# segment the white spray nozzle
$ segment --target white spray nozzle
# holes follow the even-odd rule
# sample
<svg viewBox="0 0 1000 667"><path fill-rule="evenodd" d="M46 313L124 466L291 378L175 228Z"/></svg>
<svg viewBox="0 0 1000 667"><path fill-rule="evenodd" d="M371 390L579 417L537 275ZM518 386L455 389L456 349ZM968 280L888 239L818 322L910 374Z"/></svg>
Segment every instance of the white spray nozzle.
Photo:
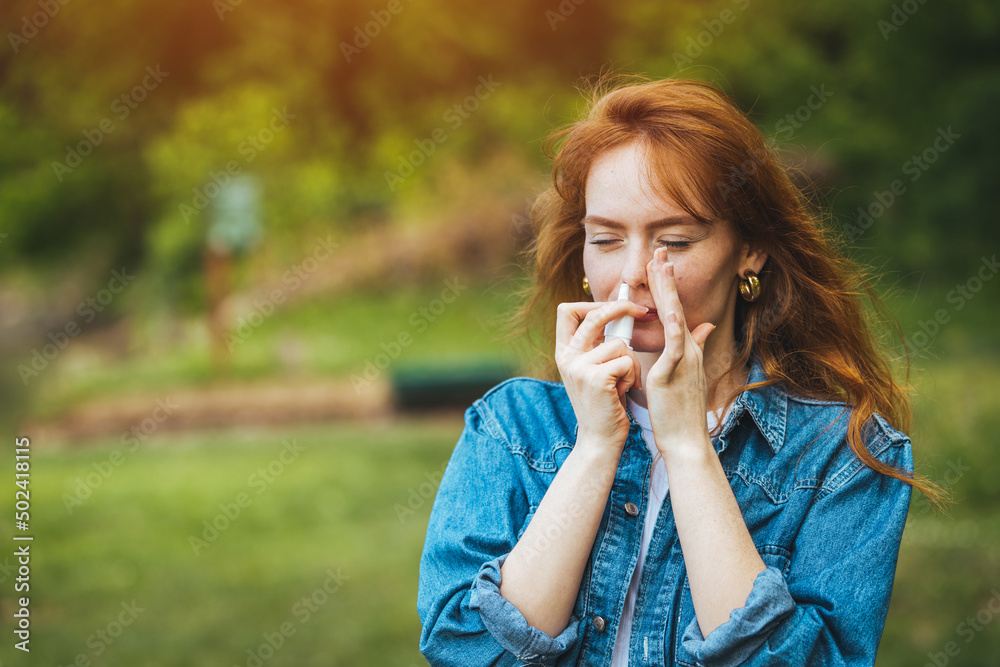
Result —
<svg viewBox="0 0 1000 667"><path fill-rule="evenodd" d="M605 330L605 337L616 337L622 339L631 350L630 343L633 331L634 317L626 315L607 324ZM629 285L623 282L619 289L618 300L629 300Z"/></svg>

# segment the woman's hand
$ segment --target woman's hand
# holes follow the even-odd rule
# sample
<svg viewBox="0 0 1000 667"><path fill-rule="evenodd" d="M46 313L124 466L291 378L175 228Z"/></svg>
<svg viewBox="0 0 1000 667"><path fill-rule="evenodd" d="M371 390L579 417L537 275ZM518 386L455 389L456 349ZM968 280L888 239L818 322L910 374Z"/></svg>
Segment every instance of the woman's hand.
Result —
<svg viewBox="0 0 1000 667"><path fill-rule="evenodd" d="M757 577L766 567L757 550L721 464L708 436L707 421L707 386L703 363L704 343L716 325L704 322L689 333L677 291L673 271L665 248L659 248L647 266L647 277L665 334L664 351L647 373L645 391L656 444L663 456L670 482L671 507L683 555L698 624L704 638L729 620L733 611L744 607Z"/></svg>
<svg viewBox="0 0 1000 667"><path fill-rule="evenodd" d="M707 386L703 363L704 343L716 326L710 323L702 323L693 332L688 331L682 307L678 296L672 263L668 261L667 248L658 248L647 266L647 277L660 320L663 325L665 342L662 354L650 369L646 379L645 391L655 438L658 447L664 456L686 445L699 445L708 440L707 423Z"/></svg>
<svg viewBox="0 0 1000 667"><path fill-rule="evenodd" d="M624 394L632 385L641 386L641 366L634 352L620 339L612 337L602 343L605 324L626 315L637 317L646 314L647 309L627 300L617 300L610 302L559 303L557 315L555 360L578 420L578 440L590 440L621 448L627 438L629 423L624 407Z"/></svg>

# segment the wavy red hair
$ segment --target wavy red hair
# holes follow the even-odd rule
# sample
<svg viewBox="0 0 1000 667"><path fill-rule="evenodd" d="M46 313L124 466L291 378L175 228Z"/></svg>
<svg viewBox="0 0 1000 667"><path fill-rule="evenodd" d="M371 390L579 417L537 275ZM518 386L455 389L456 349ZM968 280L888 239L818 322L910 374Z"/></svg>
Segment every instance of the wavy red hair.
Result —
<svg viewBox="0 0 1000 667"><path fill-rule="evenodd" d="M607 151L637 141L647 149L651 167L650 183L704 224L731 223L740 239L766 251L769 257L759 277L764 290L753 304L738 300L736 316L736 360L728 372L746 368L754 355L760 360L770 380L760 385L782 383L793 393L823 399L842 400L853 406L848 427L849 446L868 467L917 487L937 506L946 503L945 491L925 477L882 464L864 446L863 428L877 412L904 433L910 428L910 404L874 334L869 318L886 313L859 268L844 256L761 133L725 94L705 82L672 79L615 86L600 83L594 90L589 111L583 119L549 136L545 151L553 160L553 183L533 204L531 219L534 238L525 252L531 279L520 293L523 303L507 324L510 336L525 336L535 355L529 373L551 380L560 380L553 356L555 313L559 302L587 300L582 288L586 178L595 159ZM867 296L874 308L866 311L862 296ZM728 396L727 407L744 388Z"/></svg>

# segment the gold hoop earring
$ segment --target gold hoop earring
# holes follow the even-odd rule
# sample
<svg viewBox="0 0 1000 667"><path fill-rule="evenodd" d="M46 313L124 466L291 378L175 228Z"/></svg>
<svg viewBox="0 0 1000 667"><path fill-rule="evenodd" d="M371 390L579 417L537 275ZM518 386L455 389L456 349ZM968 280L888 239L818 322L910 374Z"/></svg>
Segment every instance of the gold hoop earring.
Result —
<svg viewBox="0 0 1000 667"><path fill-rule="evenodd" d="M759 280L754 271L748 270L745 277L739 283L739 291L744 300L748 302L753 302L758 298L761 292L761 285Z"/></svg>
<svg viewBox="0 0 1000 667"><path fill-rule="evenodd" d="M582 280L582 286L583 290L587 295L593 297L592 292L590 287L589 282L585 275Z"/></svg>

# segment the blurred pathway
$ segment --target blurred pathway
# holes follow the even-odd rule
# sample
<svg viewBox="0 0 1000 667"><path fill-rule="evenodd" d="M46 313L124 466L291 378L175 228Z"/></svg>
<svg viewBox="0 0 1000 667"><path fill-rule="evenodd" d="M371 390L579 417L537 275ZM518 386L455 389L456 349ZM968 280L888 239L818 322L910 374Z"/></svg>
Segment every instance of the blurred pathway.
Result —
<svg viewBox="0 0 1000 667"><path fill-rule="evenodd" d="M39 441L53 440L74 441L97 437L120 436L123 442L133 442L132 438L142 440L158 431L250 426L265 426L340 419L386 418L393 414L392 388L388 381L374 381L359 392L345 379L300 381L265 379L261 381L193 388L182 388L168 393L101 398L85 402L56 418L27 423L21 430Z"/></svg>

